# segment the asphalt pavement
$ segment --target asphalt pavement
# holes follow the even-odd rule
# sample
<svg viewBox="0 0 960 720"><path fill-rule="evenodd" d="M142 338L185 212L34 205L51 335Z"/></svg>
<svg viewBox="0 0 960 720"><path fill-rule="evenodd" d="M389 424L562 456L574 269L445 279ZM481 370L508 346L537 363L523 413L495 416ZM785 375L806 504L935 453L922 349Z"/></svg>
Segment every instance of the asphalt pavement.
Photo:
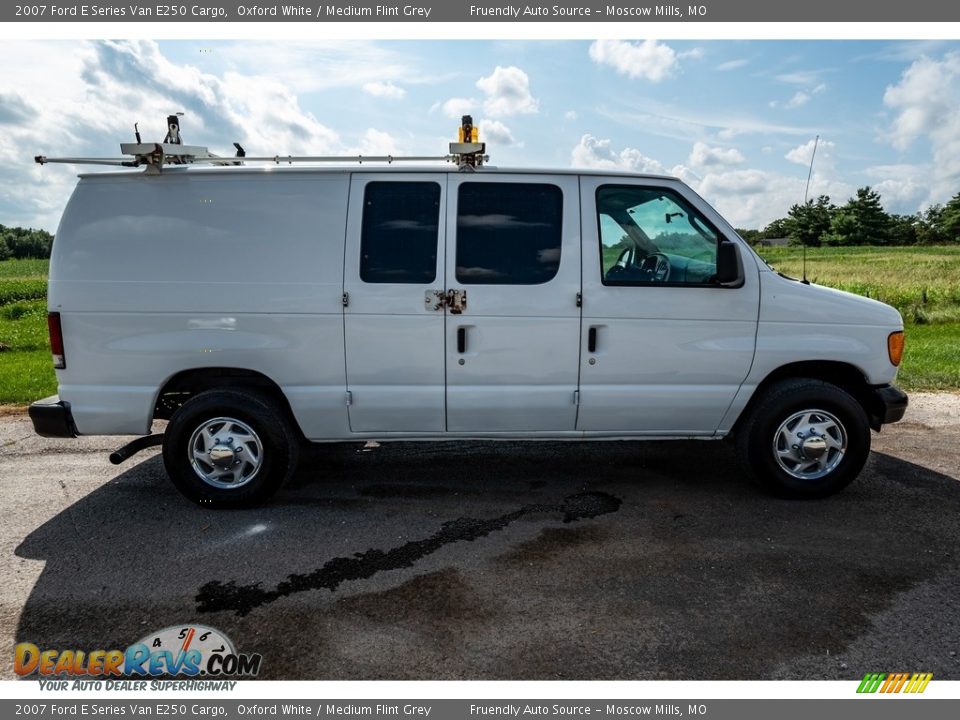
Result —
<svg viewBox="0 0 960 720"><path fill-rule="evenodd" d="M12 678L14 644L29 641L43 648L122 648L153 631L176 624L201 623L226 632L241 652L263 654L261 677L277 679L858 679L868 672L933 672L938 679L960 679L960 395L916 399L905 421L874 436L874 451L862 476L841 495L806 503L760 495L741 475L725 442L692 442L343 444L315 447L305 454L298 476L267 506L253 510L213 512L183 500L166 478L156 448L114 467L106 456L123 441L117 438L41 439L22 415L0 416L0 553L0 677Z"/></svg>

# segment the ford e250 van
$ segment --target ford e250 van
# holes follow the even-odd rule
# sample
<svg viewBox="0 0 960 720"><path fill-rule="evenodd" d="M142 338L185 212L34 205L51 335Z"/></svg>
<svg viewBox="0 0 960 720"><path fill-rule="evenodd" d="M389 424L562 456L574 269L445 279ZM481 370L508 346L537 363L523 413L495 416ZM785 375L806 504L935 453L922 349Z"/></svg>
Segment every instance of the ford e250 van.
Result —
<svg viewBox="0 0 960 720"><path fill-rule="evenodd" d="M136 162L148 169L81 175L55 237L49 279L50 331L60 393L29 408L37 433L49 436L146 434L116 455L121 458L158 439L149 435L155 419L170 420L162 437L164 466L175 485L192 500L224 507L262 502L292 476L302 443L357 440L558 439L720 439L732 436L746 471L767 490L796 497L819 497L839 490L855 479L870 452L870 430L902 419L908 398L893 385L904 344L899 312L880 302L783 277L765 264L702 198L676 178L599 171L491 169L468 155L469 133L454 166L259 167L189 162L170 166L171 145L142 145Z"/></svg>

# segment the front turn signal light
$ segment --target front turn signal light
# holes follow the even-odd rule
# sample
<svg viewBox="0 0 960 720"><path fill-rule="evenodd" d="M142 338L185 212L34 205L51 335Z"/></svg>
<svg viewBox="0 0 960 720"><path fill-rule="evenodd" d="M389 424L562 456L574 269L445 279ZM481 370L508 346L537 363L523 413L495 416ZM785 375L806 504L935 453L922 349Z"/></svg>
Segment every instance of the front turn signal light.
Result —
<svg viewBox="0 0 960 720"><path fill-rule="evenodd" d="M888 355L891 363L895 366L899 366L901 362L903 354L905 340L903 331L892 332L888 337Z"/></svg>

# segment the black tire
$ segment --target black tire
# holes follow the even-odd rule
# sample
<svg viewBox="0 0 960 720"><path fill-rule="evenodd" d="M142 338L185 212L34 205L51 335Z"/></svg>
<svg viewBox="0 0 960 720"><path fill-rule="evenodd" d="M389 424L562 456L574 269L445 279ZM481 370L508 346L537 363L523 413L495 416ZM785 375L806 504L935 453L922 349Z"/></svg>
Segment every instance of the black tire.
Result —
<svg viewBox="0 0 960 720"><path fill-rule="evenodd" d="M842 490L857 477L869 455L871 438L868 418L863 408L849 393L834 385L820 380L798 378L780 381L767 388L736 430L736 446L740 461L752 480L766 491L779 496L803 499L822 498Z"/></svg>
<svg viewBox="0 0 960 720"><path fill-rule="evenodd" d="M299 458L299 439L283 411L268 396L241 389L216 389L199 393L184 404L172 417L165 432L163 446L164 465L171 480L180 492L192 501L205 507L220 508L250 507L263 503L293 475ZM214 449L219 453L221 466L214 463L209 452L202 451Z"/></svg>

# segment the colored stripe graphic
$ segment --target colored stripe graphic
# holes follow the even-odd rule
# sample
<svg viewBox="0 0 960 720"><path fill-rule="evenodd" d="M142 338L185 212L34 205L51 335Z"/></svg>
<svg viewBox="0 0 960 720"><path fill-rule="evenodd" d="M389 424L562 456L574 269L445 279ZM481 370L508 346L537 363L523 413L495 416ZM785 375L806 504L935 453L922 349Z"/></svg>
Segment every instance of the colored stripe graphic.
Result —
<svg viewBox="0 0 960 720"><path fill-rule="evenodd" d="M892 673L887 679L880 691L882 693L894 693L899 692L904 683L908 677L906 673Z"/></svg>
<svg viewBox="0 0 960 720"><path fill-rule="evenodd" d="M879 693L884 694L907 693L916 694L923 693L933 676L933 673L866 673L857 689L857 693Z"/></svg>
<svg viewBox="0 0 960 720"><path fill-rule="evenodd" d="M867 673L864 677L860 685L857 690L857 693L875 693L886 676L882 673Z"/></svg>
<svg viewBox="0 0 960 720"><path fill-rule="evenodd" d="M914 673L908 686L904 692L911 693L923 693L932 678L932 673Z"/></svg>

